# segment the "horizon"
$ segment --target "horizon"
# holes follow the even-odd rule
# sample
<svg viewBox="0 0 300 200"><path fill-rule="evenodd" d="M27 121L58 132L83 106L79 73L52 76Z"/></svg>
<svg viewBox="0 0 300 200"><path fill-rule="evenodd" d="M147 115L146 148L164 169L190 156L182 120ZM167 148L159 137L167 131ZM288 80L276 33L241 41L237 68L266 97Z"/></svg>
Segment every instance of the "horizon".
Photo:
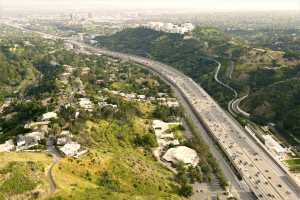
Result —
<svg viewBox="0 0 300 200"><path fill-rule="evenodd" d="M62 1L54 0L0 0L1 10L11 12L22 12L31 11L34 13L35 11L42 12L54 12L52 11L60 12L68 10L87 11L99 10L118 11L131 11L152 10L179 11L224 12L238 12L261 11L300 11L300 1L296 0L286 0L284 3L280 0L254 0L247 2L236 0L229 0L225 2L221 0L212 0L208 2L201 0L188 0L184 1L180 0L152 0L151 2L144 0L122 0L124 1L116 0L84 0L86 1L78 0L60 0Z"/></svg>

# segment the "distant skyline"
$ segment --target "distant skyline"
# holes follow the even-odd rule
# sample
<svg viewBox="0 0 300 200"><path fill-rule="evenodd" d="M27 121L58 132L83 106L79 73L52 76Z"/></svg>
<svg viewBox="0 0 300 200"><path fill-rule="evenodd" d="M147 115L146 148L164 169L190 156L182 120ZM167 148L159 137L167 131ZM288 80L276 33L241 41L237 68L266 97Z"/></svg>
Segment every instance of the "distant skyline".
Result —
<svg viewBox="0 0 300 200"><path fill-rule="evenodd" d="M116 9L120 10L125 9L130 9L134 10L139 9L167 9L172 10L174 9L179 10L212 11L263 11L286 10L300 10L300 0L230 0L149 0L81 0L0 0L3 10L34 10L39 9L39 11L44 10L52 10L75 9L73 10L88 9Z"/></svg>

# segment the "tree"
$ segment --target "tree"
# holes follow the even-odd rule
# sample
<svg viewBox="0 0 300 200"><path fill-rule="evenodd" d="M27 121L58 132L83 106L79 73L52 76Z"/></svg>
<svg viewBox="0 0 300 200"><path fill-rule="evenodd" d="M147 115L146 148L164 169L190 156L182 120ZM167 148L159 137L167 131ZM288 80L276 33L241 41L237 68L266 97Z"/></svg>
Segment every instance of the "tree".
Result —
<svg viewBox="0 0 300 200"><path fill-rule="evenodd" d="M184 184L182 185L181 186L181 187L179 191L179 194L185 197L189 197L193 195L193 189L191 185L189 184Z"/></svg>

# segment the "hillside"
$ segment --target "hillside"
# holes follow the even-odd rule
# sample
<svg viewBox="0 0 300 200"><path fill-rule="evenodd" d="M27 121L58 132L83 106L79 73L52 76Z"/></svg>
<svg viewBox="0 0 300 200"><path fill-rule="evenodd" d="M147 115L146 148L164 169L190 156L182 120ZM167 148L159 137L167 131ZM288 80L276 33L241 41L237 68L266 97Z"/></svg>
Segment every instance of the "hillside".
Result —
<svg viewBox="0 0 300 200"><path fill-rule="evenodd" d="M217 44L223 44L224 48L228 48L229 44L224 43L223 34L215 29L196 29L194 38L189 37L187 38L181 35L155 31L150 29L142 28L136 28L134 29L127 29L110 36L105 36L97 37L98 43L97 45L105 47L114 50L138 55L151 58L171 65L182 71L182 72L191 77L205 88L211 95L220 100L220 103L226 105L226 102L232 98L233 94L229 92L215 82L213 76L216 69L216 64L205 58L215 51L213 48ZM209 34L212 32L215 33L213 37ZM215 48L219 50L222 48Z"/></svg>
<svg viewBox="0 0 300 200"><path fill-rule="evenodd" d="M216 83L213 78L216 66L202 57L217 57L217 60L221 62L222 66L219 75L220 79L229 84L233 87L238 90L241 96L249 93L249 98L240 106L248 111L252 115L252 119L262 125L271 122L275 122L285 138L289 140L291 144L299 143L291 139L290 135L299 139L299 130L297 130L298 119L298 115L295 111L298 101L296 93L299 82L294 80L299 76L299 66L300 62L295 52L274 51L269 49L259 49L246 43L246 42L229 34L214 28L206 27L208 28L196 28L190 36L186 37L180 35L161 32L143 28L129 29L124 30L111 36L106 36L98 37L99 45L115 50L145 56L172 65L192 78L196 81L225 108L227 108L227 104L233 97L232 92L224 88ZM291 112L296 120L291 120L287 123L287 117L292 116ZM290 88L291 82L296 85Z"/></svg>
<svg viewBox="0 0 300 200"><path fill-rule="evenodd" d="M21 91L25 89L30 83L34 81L38 73L37 72L30 62L23 57L22 53L15 52L12 48L7 46L0 42L0 101L7 96L11 95L16 91Z"/></svg>
<svg viewBox="0 0 300 200"><path fill-rule="evenodd" d="M300 78L294 78L278 82L270 85L251 94L241 105L244 109L253 114L252 118L256 121L260 123L268 123L272 122L277 124L278 128L286 134L282 136L285 136L291 144L297 145L297 143L293 137L300 138L300 131L299 127L300 115Z"/></svg>

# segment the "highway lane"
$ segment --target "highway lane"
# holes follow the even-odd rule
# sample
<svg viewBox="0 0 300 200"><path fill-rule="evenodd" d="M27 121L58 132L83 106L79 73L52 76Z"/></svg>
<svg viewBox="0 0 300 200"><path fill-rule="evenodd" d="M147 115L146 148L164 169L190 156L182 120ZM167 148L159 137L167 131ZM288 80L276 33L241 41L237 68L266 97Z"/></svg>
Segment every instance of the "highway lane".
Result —
<svg viewBox="0 0 300 200"><path fill-rule="evenodd" d="M240 108L240 106L239 106L242 101L246 99L249 95L247 95L249 94L245 95L232 101L231 104L231 109L236 113L243 115L243 116L248 118L250 117L250 113L248 113Z"/></svg>
<svg viewBox="0 0 300 200"><path fill-rule="evenodd" d="M209 130L209 133L226 153L228 157L243 177L243 178L251 189L259 199L282 199L293 200L300 199L299 196L286 177L284 173L266 154L263 150L254 143L251 139L247 138L247 134L233 119L229 117L215 101L197 84L189 78L171 67L161 63L147 59L139 57L110 51L102 49L95 49L84 44L73 41L68 41L80 46L99 53L123 59L128 59L145 65L159 73L175 85L185 97L197 115L205 129Z"/></svg>

